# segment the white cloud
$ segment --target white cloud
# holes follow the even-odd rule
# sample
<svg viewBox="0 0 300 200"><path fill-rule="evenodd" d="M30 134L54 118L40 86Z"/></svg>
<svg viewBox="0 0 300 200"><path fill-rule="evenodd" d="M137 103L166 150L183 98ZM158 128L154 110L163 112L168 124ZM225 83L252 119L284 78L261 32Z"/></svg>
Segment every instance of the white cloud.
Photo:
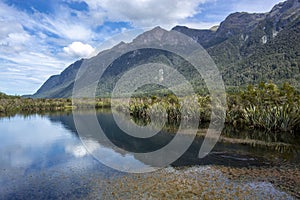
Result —
<svg viewBox="0 0 300 200"><path fill-rule="evenodd" d="M73 57L63 51L63 46L67 46L75 39L91 40L93 34L91 30L82 26L73 19L73 21L63 20L58 16L50 16L36 12L32 15L18 10L5 4L0 1L0 86L0 90L9 94L33 94L51 75L60 73L67 65L75 61ZM50 37L47 34L57 35L54 37Z"/></svg>
<svg viewBox="0 0 300 200"><path fill-rule="evenodd" d="M126 21L132 23L133 26L138 27L150 27L159 25L168 29L172 27L182 20L183 20L189 17L192 17L199 12L199 4L215 0L191 0L187 1L177 0L133 0L129 1L119 0L84 0L88 5L93 16L100 12L105 12L106 18L110 21Z"/></svg>
<svg viewBox="0 0 300 200"><path fill-rule="evenodd" d="M81 57L85 58L89 57L94 54L95 50L92 46L88 44L84 44L81 42L74 42L72 43L66 47L63 48L64 51L71 56L76 57Z"/></svg>
<svg viewBox="0 0 300 200"><path fill-rule="evenodd" d="M248 0L239 0L234 3L232 9L235 11L243 11L253 13L259 13L268 12L272 9L274 5L284 1L285 0L267 0L269 1L255 0L250 1Z"/></svg>

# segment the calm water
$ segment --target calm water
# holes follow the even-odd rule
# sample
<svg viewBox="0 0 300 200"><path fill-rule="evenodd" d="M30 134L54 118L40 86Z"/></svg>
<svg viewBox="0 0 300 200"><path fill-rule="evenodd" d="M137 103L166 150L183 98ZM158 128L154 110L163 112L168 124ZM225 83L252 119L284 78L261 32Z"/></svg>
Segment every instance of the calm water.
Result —
<svg viewBox="0 0 300 200"><path fill-rule="evenodd" d="M124 174L105 166L90 155L81 142L76 131L73 120L72 113L60 113L62 114L34 115L26 116L18 115L13 117L0 119L0 195L0 199L13 199L36 198L50 199L62 197L65 198L83 198L93 190L95 193L95 189L90 185L97 179L98 181L105 180ZM255 166L272 165L283 160L299 165L300 157L297 149L283 153L279 153L263 148L252 147L248 145L222 143L218 143L211 154L203 159L196 158L202 142L202 138L196 138L190 148L182 157L172 164L172 166L215 165L220 165L240 167ZM144 140L134 138L125 134L118 128L110 112L102 112L97 114L98 120L109 139L117 146L131 152L146 152L155 150L169 143L173 137L171 133L162 132L148 140ZM135 157L128 153L120 152L111 147L92 135L89 139L96 143L100 146L97 151L103 152L117 164L120 157L138 165L150 165ZM100 196L103 189L101 187L96 189Z"/></svg>

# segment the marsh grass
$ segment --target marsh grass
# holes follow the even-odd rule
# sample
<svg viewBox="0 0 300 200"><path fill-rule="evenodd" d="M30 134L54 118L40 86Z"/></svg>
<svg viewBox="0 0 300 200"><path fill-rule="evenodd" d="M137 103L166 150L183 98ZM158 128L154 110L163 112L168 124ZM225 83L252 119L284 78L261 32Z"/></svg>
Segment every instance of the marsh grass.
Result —
<svg viewBox="0 0 300 200"><path fill-rule="evenodd" d="M272 83L262 83L257 86L250 86L244 91L233 94L228 94L227 97L228 107L226 115L226 123L232 125L237 128L254 129L264 130L267 132L284 132L294 134L298 132L300 127L300 97L296 90L287 83L283 84L280 88L276 85ZM122 105L122 102L118 106L118 110L128 112L133 118L144 119L146 123L151 121L151 116L159 119L166 117L169 123L177 123L181 120L192 120L197 118L198 114L200 114L200 123L206 123L210 121L212 106L210 96L201 96L201 95L182 97L179 99L173 95L166 95L168 96L160 97L154 96L151 98L132 98L129 105ZM182 109L180 102L185 105L186 111ZM193 103L197 101L197 106ZM184 115L181 113L187 113Z"/></svg>
<svg viewBox="0 0 300 200"><path fill-rule="evenodd" d="M296 133L300 127L300 97L297 91L287 83L283 84L280 88L272 83L264 84L266 83L262 83L257 86L248 86L247 90L239 93L228 96L228 104L229 108L227 112L227 122L236 126L244 126L248 128L255 128L265 130L269 132L283 132Z"/></svg>
<svg viewBox="0 0 300 200"><path fill-rule="evenodd" d="M226 123L238 128L255 129L260 129L269 132L285 132L289 134L298 134L300 129L300 95L294 88L287 83L285 83L280 87L272 83L261 83L256 86L249 85L246 90L228 94L227 97L227 104ZM161 120L163 118L167 119L168 124L177 124L182 120L191 120L200 119L200 124L209 123L212 111L211 98L207 95L203 96L199 95L181 97L177 98L174 94L169 94L164 96L141 97L131 98L129 105L124 105L124 99L118 99L114 109L131 115L133 119L143 120L144 125L155 119ZM16 96L10 96L0 93L0 116L6 116L21 112L62 111L73 109L78 109L95 108L100 109L111 108L111 99L107 98L87 99L89 98L76 99L75 103L70 99L39 99L23 98ZM185 107L180 106L185 104Z"/></svg>

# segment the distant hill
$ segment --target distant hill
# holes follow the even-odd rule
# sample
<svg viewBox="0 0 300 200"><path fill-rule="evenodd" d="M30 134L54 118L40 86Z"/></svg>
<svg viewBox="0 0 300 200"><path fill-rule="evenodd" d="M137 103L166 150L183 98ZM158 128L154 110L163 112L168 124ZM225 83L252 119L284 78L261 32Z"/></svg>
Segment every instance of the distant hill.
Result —
<svg viewBox="0 0 300 200"><path fill-rule="evenodd" d="M20 96L18 96L8 95L2 92L0 92L0 99L13 99L20 98Z"/></svg>
<svg viewBox="0 0 300 200"><path fill-rule="evenodd" d="M8 97L9 96L4 93L0 92L0 99Z"/></svg>
<svg viewBox="0 0 300 200"><path fill-rule="evenodd" d="M191 37L204 47L214 60L223 76L224 82L228 88L250 84L258 83L262 81L272 81L279 84L288 81L298 89L300 89L300 0L289 0L285 2L277 4L270 12L261 14L239 13L234 13L228 16L218 27L214 27L208 30L200 30L179 26L174 27L173 30L178 31ZM194 86L199 91L203 91L204 83L199 75L195 71L192 66L180 57L164 51L153 49L144 49L128 53L115 60L104 74L98 85L98 95L108 95L121 75L127 70L139 64L150 62L159 62L174 66L185 76L189 78ZM51 76L32 97L38 98L45 97L49 98L66 97L71 97L74 82L78 69L85 63L89 63L89 65L95 65L94 70L97 70L97 55L96 57L86 60L80 60L71 65L67 68L59 75ZM156 28L137 37L150 36L154 36L160 31ZM118 45L126 45L124 42ZM149 90L154 89L149 86ZM112 51L113 49L105 51Z"/></svg>

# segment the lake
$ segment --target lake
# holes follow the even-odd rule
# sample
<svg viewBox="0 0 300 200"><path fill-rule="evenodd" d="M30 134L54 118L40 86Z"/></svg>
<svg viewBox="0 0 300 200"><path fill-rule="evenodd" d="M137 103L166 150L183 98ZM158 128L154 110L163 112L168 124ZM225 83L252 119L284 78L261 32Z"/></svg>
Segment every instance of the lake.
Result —
<svg viewBox="0 0 300 200"><path fill-rule="evenodd" d="M270 181L253 180L250 176L253 171L248 171L249 177L245 175L243 180L238 184L226 169L236 169L236 174L251 170L260 171L264 173L263 169L278 170L286 169L286 173L295 176L300 175L299 171L300 157L297 139L285 139L295 143L285 149L276 146L268 148L254 143L250 145L243 144L237 140L230 141L227 136L230 132L239 139L245 137L253 140L251 132L243 134L234 132L230 127L225 127L222 142L218 142L211 153L202 160L197 157L204 137L196 137L193 143L183 155L169 166L159 171L141 175L133 175L118 171L106 166L97 160L93 153L86 149L77 133L71 112L58 113L23 115L18 115L0 118L0 154L0 199L46 199L69 198L73 199L114 198L110 195L119 195L119 197L126 198L126 193L121 189L116 189L117 181L121 182L128 178L132 178L132 184L126 187L133 187L136 181L145 181L147 177L156 181L168 177L186 176L186 174L194 173L198 176L205 174L214 175L218 174L218 180L228 181L228 185L232 184L233 188L248 184L252 193L244 195L255 195L260 198L272 195L276 199L293 199L292 195L298 195L297 188L281 189ZM97 138L96 133L89 134L89 141L97 146L97 151L110 158L110 162L118 165L121 159L133 166L147 166L151 164L129 152L148 152L161 148L170 142L175 137L170 128L162 131L157 135L148 139L139 139L127 135L118 127L110 111L99 111L96 116L107 137L114 145L113 147ZM284 143L285 138L267 137L271 142ZM212 179L208 182L214 184L218 181ZM146 193L142 190L132 189L133 191ZM234 190L228 189L227 193L231 194ZM118 151L114 146L125 150ZM82 114L88 116L89 112Z"/></svg>

